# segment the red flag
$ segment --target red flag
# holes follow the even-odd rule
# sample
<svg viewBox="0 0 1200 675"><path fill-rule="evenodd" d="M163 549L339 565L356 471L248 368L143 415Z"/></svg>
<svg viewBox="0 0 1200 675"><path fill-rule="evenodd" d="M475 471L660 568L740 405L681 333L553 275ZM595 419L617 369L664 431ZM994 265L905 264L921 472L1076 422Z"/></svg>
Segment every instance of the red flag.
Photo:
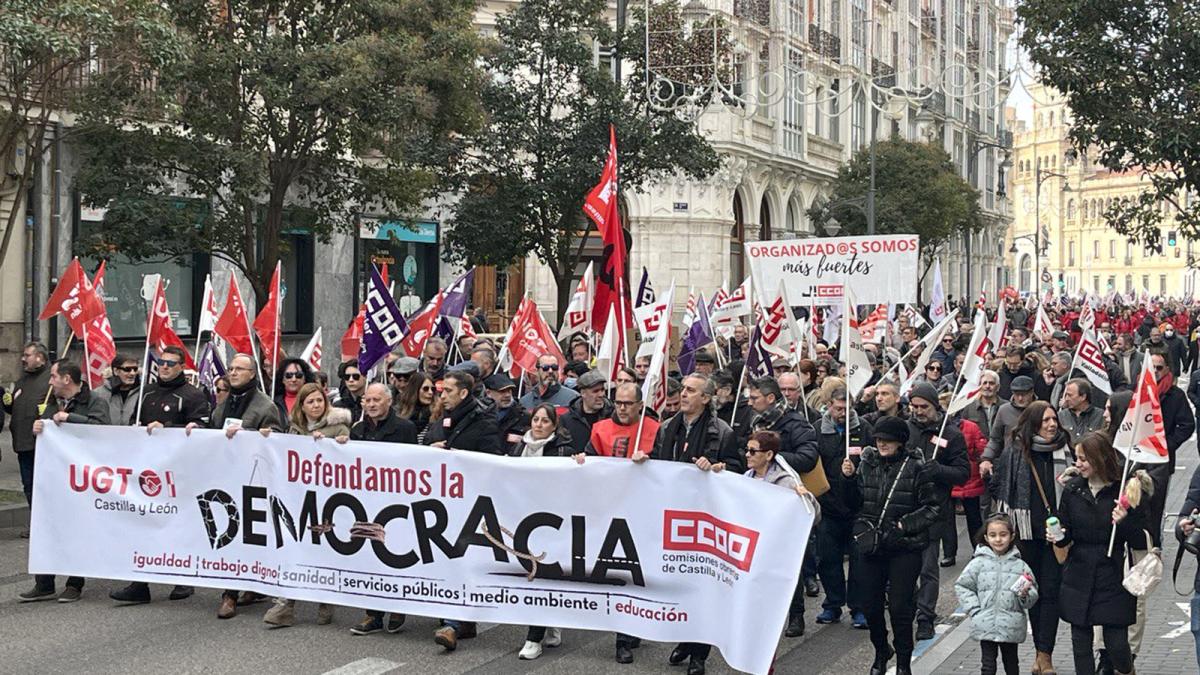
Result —
<svg viewBox="0 0 1200 675"><path fill-rule="evenodd" d="M1129 462L1152 463L1163 463L1169 461L1169 452L1166 441L1161 405L1151 363L1152 359L1147 355L1137 381L1133 396L1123 418L1114 440L1114 446L1120 452L1126 455Z"/></svg>
<svg viewBox="0 0 1200 675"><path fill-rule="evenodd" d="M361 344L363 336L363 326L365 319L366 304L363 304L355 318L351 322L340 341L341 356L343 361L356 358L361 348Z"/></svg>
<svg viewBox="0 0 1200 675"><path fill-rule="evenodd" d="M566 361L556 341L555 336L539 312L536 303L528 298L524 298L510 326L509 333L510 339L505 341L505 348L513 363L524 372L534 371L541 356L549 354L555 357L560 367L564 366Z"/></svg>
<svg viewBox="0 0 1200 675"><path fill-rule="evenodd" d="M116 356L116 350L111 325L108 319L106 310L86 325L86 356L85 371L88 378L89 386L94 389L102 385L104 381L104 370ZM94 288L97 296L101 299L103 308L103 280L106 264L102 261L94 280Z"/></svg>
<svg viewBox="0 0 1200 675"><path fill-rule="evenodd" d="M627 328L633 320L630 304L625 298L624 279L627 256L623 231L621 227L618 209L618 168L615 130L610 124L610 142L609 153L599 182L586 197L583 209L601 233L603 245L603 255L597 281L592 312L592 329L598 332L604 331L610 305L623 317L622 326Z"/></svg>
<svg viewBox="0 0 1200 675"><path fill-rule="evenodd" d="M268 298L266 302L255 319L253 326L260 343L263 361L277 365L278 361L277 354L275 353L279 338L280 310L280 265L278 261L270 283Z"/></svg>
<svg viewBox="0 0 1200 675"><path fill-rule="evenodd" d="M78 335L82 335L85 324L106 312L103 301L97 296L78 259L73 259L64 272L42 312L39 316L39 320L47 320L58 314L62 314L73 332Z"/></svg>
<svg viewBox="0 0 1200 675"><path fill-rule="evenodd" d="M238 286L231 274L227 296L224 306L213 330L218 335L227 341L237 353L253 355L253 347L249 329L249 319Z"/></svg>
<svg viewBox="0 0 1200 675"><path fill-rule="evenodd" d="M195 364L185 345L172 328L170 315L161 278L161 276L156 286L155 296L148 315L147 332L148 341L152 349L160 352L167 346L173 345L182 349L185 355L185 363L188 368L195 369Z"/></svg>
<svg viewBox="0 0 1200 675"><path fill-rule="evenodd" d="M409 329L408 335L402 340L401 344L408 355L412 357L420 358L423 352L426 341L432 335L438 321L443 297L440 290L438 295L419 313L414 317L408 319Z"/></svg>
<svg viewBox="0 0 1200 675"><path fill-rule="evenodd" d="M385 262L380 265L380 275L384 285L386 287L390 285L388 267L388 263Z"/></svg>

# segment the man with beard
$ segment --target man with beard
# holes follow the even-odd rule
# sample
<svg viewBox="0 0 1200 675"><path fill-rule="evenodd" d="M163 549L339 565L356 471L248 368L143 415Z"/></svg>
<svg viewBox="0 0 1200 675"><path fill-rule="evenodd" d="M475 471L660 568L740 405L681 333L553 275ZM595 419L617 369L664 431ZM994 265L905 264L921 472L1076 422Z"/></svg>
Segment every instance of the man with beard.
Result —
<svg viewBox="0 0 1200 675"><path fill-rule="evenodd" d="M908 412L906 407L901 400L897 383L889 379L880 381L875 387L874 393L875 411L863 416L864 421L873 426L878 419L888 416L903 418L907 417Z"/></svg>
<svg viewBox="0 0 1200 675"><path fill-rule="evenodd" d="M239 431L246 430L258 431L265 429L278 432L285 430L277 404L260 389L253 357L239 353L232 358L226 370L230 386L229 396L213 410L209 423L210 428L224 430L226 437L232 439ZM227 590L223 592L217 615L220 620L235 617L237 606L252 604L266 598L261 594L248 591L241 593L235 590ZM190 421L185 428L188 433L202 424Z"/></svg>
<svg viewBox="0 0 1200 675"><path fill-rule="evenodd" d="M617 386L614 395L614 412L611 418L601 420L593 425L589 442L585 450L586 454L613 457L631 458L635 451L644 454L653 448L654 439L660 427L659 422L648 417L643 418L643 405L640 387L632 382ZM641 432L638 436L639 426Z"/></svg>
<svg viewBox="0 0 1200 675"><path fill-rule="evenodd" d="M65 423L107 425L107 406L84 387L80 367L64 358L51 365L49 383L53 396L53 401L32 424L32 433L35 438L43 432L48 421L56 425ZM52 599L55 595L55 575L36 574L34 588L19 595L19 602L29 602ZM71 576L67 579L65 587L57 599L61 603L70 603L80 600L84 578Z"/></svg>
<svg viewBox="0 0 1200 675"><path fill-rule="evenodd" d="M1143 353L1135 348L1133 336L1127 333L1118 335L1114 347L1114 359L1120 371L1126 382L1134 384L1139 376L1143 365ZM1190 379L1190 383L1198 382L1194 374Z"/></svg>
<svg viewBox="0 0 1200 675"><path fill-rule="evenodd" d="M781 443L778 454L798 475L815 469L819 459L816 433L811 424L797 412L787 408L778 384L773 378L765 377L752 381L748 386L748 402L755 414L750 424L752 431L772 431L779 434ZM799 637L805 633L804 611L805 581L803 575L793 593L785 637Z"/></svg>
<svg viewBox="0 0 1200 675"><path fill-rule="evenodd" d="M560 365L556 357L550 354L544 354L537 359L537 370L535 374L538 383L528 391L520 400L521 405L530 410L543 403L547 403L561 410L566 408L580 395L575 392L560 385Z"/></svg>
<svg viewBox="0 0 1200 675"><path fill-rule="evenodd" d="M931 466L941 511L938 523L930 534L930 542L924 552L917 593L917 621L916 640L927 640L933 638L939 585L939 553L941 546L941 528L954 525L949 519L954 513L950 495L953 486L964 484L970 476L970 464L963 434L952 424L943 425L944 414L941 410L937 393L932 387L923 383L915 386L910 394L909 438L907 447L910 452L919 452L927 464Z"/></svg>
<svg viewBox="0 0 1200 675"><path fill-rule="evenodd" d="M1003 399L1011 399L1012 390L1011 385L1015 378L1023 376L1031 380L1038 375L1036 367L1032 361L1026 358L1025 350L1021 345L1011 344L1005 348L1004 363L998 372L999 378L998 396Z"/></svg>
<svg viewBox="0 0 1200 675"><path fill-rule="evenodd" d="M24 346L21 357L23 373L15 383L12 391L3 393L3 408L10 417L9 423L13 449L16 454L22 483L27 503L31 505L36 437L32 432L34 422L42 414L40 409L50 388L50 369L48 365L48 352L43 344L36 342L29 342ZM26 538L30 535L26 529L20 535Z"/></svg>
<svg viewBox="0 0 1200 675"><path fill-rule="evenodd" d="M590 438L592 428L599 421L613 415L613 406L606 396L604 376L598 371L592 370L583 374L577 381L579 396L568 405L567 412L560 417L560 426L570 434L570 442L575 454L583 453Z"/></svg>
<svg viewBox="0 0 1200 675"><path fill-rule="evenodd" d="M858 563L853 536L855 513L847 504L845 497L847 479L841 471L841 465L848 453L856 463L863 448L874 444L870 428L847 403L847 391L839 387L833 390L829 404L820 422L818 445L822 466L830 486L829 491L819 497L822 517L817 526L817 556L819 577L825 592L822 610L815 619L818 624L840 623L843 607L849 607L854 628L864 630L868 628L857 581ZM850 561L848 578L843 563L848 556Z"/></svg>
<svg viewBox="0 0 1200 675"><path fill-rule="evenodd" d="M443 420L431 421L426 440L429 445L439 448L501 454L503 446L495 418L487 412L482 404L472 393L475 383L471 375L463 371L450 371L445 374L441 395L444 413ZM477 633L475 622L445 619L434 635L435 642L448 652L456 649L458 640L475 637Z"/></svg>
<svg viewBox="0 0 1200 675"><path fill-rule="evenodd" d="M684 378L682 385L680 411L668 423L660 426L650 458L657 460L687 462L704 471L720 471L726 469L738 473L744 472L744 462L732 429L712 413L711 402L715 393L715 386L709 378L695 373ZM688 675L704 675L706 659L712 649L710 645L689 642L678 644L672 651L668 660L671 665L678 665L689 659ZM632 653L623 652L618 647L617 660L621 663L632 662ZM646 461L645 453L637 452L632 457L634 462Z"/></svg>
<svg viewBox="0 0 1200 675"><path fill-rule="evenodd" d="M189 424L204 425L211 411L208 398L201 390L187 382L184 372L187 356L183 349L173 345L163 349L161 356L156 360L157 381L147 386L147 391L142 401L141 421L145 424L148 435L164 427L176 428L185 427ZM149 584L145 582L133 582L124 588L110 592L110 598L123 604L143 604L151 601ZM168 596L170 600L180 600L191 596L195 590L192 586L176 585Z"/></svg>
<svg viewBox="0 0 1200 675"><path fill-rule="evenodd" d="M125 426L134 425L138 404L141 394L139 375L140 368L138 359L127 355L119 354L110 362L112 373L105 383L92 392L95 397L107 406L109 423L116 426Z"/></svg>
<svg viewBox="0 0 1200 675"><path fill-rule="evenodd" d="M514 397L516 385L508 375L501 372L492 375L483 382L487 398L493 405L504 454L509 454L529 429L530 425L529 415L522 405Z"/></svg>

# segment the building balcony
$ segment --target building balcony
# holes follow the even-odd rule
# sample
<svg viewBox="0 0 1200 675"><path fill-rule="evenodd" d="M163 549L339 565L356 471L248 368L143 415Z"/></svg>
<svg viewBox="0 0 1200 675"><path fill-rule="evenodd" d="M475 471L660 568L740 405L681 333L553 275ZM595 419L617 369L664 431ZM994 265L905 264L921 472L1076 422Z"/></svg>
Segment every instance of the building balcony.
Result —
<svg viewBox="0 0 1200 675"><path fill-rule="evenodd" d="M940 118L946 118L946 97L944 93L940 91L934 91L923 101L922 106L923 109Z"/></svg>
<svg viewBox="0 0 1200 675"><path fill-rule="evenodd" d="M840 38L810 23L809 28L809 42L815 52L823 56L840 63L841 58L841 43Z"/></svg>
<svg viewBox="0 0 1200 675"><path fill-rule="evenodd" d="M966 54L968 62L978 62L980 55L980 51L978 41L973 38L968 38L966 45Z"/></svg>
<svg viewBox="0 0 1200 675"><path fill-rule="evenodd" d="M1005 148L1013 148L1013 134L1011 130L1001 129L997 133L997 140L1000 145Z"/></svg>
<svg viewBox="0 0 1200 675"><path fill-rule="evenodd" d="M937 33L937 28L938 22L936 14L931 9L923 9L921 15L921 31L923 35L932 38L936 37Z"/></svg>
<svg viewBox="0 0 1200 675"><path fill-rule="evenodd" d="M895 69L886 63L874 58L871 59L872 77L873 81L877 86L891 88L896 86L896 78Z"/></svg>

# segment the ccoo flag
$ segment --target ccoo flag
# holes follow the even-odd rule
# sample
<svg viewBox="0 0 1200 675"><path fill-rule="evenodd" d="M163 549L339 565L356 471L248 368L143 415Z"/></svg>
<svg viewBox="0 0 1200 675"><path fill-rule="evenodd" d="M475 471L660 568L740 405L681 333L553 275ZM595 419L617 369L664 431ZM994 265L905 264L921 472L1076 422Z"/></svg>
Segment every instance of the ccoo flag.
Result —
<svg viewBox="0 0 1200 675"><path fill-rule="evenodd" d="M361 345L358 358L360 371L366 373L372 366L385 357L404 340L409 331L409 327L388 290L378 269L373 265L367 291Z"/></svg>
<svg viewBox="0 0 1200 675"><path fill-rule="evenodd" d="M1166 440L1161 405L1151 363L1153 359L1145 357L1131 401L1114 439L1114 445L1116 449L1126 455L1130 462L1149 463L1164 463L1169 461L1170 455Z"/></svg>

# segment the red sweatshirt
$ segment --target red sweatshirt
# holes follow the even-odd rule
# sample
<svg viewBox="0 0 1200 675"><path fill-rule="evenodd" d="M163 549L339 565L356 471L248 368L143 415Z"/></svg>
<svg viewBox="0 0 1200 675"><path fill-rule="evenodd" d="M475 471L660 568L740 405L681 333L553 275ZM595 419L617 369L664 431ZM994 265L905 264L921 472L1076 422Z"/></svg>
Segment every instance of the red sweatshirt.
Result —
<svg viewBox="0 0 1200 675"><path fill-rule="evenodd" d="M613 418L597 421L592 428L589 446L596 455L618 457L632 457L635 446L634 438L637 433L638 424L620 425ZM656 420L646 417L642 426L641 440L637 447L643 453L649 455L653 449L654 439L660 425Z"/></svg>

